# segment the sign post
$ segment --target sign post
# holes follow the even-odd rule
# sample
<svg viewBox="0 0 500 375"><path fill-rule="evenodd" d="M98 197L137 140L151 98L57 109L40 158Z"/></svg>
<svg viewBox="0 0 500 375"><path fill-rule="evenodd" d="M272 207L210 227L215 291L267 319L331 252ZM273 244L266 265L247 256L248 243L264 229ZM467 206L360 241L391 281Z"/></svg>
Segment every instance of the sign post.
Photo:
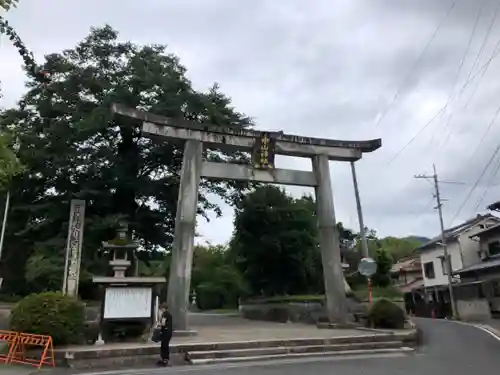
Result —
<svg viewBox="0 0 500 375"><path fill-rule="evenodd" d="M376 273L377 269L377 265L376 261L372 258L368 257L365 257L360 260L360 262L358 266L358 272L362 275L366 277L367 277L368 282L368 286L369 302L371 308L372 302L372 284L371 277Z"/></svg>
<svg viewBox="0 0 500 375"><path fill-rule="evenodd" d="M67 245L66 252L63 285L63 294L72 296L76 296L78 293L78 287L80 272L81 255L82 247L85 212L85 200L71 200Z"/></svg>

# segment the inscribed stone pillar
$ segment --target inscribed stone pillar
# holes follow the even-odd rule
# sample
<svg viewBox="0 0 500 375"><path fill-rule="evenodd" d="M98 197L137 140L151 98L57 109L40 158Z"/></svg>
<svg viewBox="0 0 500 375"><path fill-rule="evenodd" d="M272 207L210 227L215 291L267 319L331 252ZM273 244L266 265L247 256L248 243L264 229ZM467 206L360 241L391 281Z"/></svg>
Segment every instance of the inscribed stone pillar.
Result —
<svg viewBox="0 0 500 375"><path fill-rule="evenodd" d="M196 223L198 196L202 159L202 142L188 139L185 144L183 158L175 224L168 290L167 302L169 306L169 310L172 315L174 328L176 330L188 330L188 303L194 247L194 242Z"/></svg>
<svg viewBox="0 0 500 375"><path fill-rule="evenodd" d="M327 313L328 318L331 323L343 324L347 323L347 308L345 282L341 262L341 258L339 240L336 225L332 188L331 184L329 166L329 160L327 155L318 155L313 158L313 170L316 176L318 184L315 189L316 201L318 216L320 246L322 261L324 278Z"/></svg>

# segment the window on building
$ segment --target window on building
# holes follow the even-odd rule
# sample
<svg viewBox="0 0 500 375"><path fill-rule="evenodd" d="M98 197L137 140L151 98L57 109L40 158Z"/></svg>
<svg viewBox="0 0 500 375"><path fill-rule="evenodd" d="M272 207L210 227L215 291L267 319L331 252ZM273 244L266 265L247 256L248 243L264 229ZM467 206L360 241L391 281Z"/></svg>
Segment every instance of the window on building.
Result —
<svg viewBox="0 0 500 375"><path fill-rule="evenodd" d="M439 257L440 259L443 275L447 275L448 273L448 268L446 262L445 257L444 255Z"/></svg>
<svg viewBox="0 0 500 375"><path fill-rule="evenodd" d="M424 273L426 278L431 279L435 278L435 275L434 266L433 262L426 262L424 265Z"/></svg>
<svg viewBox="0 0 500 375"><path fill-rule="evenodd" d="M500 255L500 241L494 241L488 244L488 252L490 256L493 256Z"/></svg>

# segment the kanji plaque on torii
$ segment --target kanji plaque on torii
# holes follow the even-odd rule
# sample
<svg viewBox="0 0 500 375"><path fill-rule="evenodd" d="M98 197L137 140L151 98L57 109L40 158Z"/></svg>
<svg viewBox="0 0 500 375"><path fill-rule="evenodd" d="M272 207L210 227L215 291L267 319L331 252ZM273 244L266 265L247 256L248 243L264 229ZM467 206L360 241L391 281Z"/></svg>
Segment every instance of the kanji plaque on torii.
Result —
<svg viewBox="0 0 500 375"><path fill-rule="evenodd" d="M271 133L264 132L260 138L256 138L254 146L253 155L253 164L256 169L261 169L265 170L274 168L275 152L275 138L273 138Z"/></svg>
<svg viewBox="0 0 500 375"><path fill-rule="evenodd" d="M287 185L308 186L315 188L321 253L324 275L327 314L330 322L342 324L347 322L346 285L342 270L339 243L337 233L329 166L329 160L353 162L360 159L363 153L374 151L381 147L381 139L362 141L345 141L297 136L276 132L223 129L217 126L171 119L116 104L111 108L115 114L132 118L142 122L142 131L144 136L164 141L170 139L185 141L179 191L167 298L176 330L186 330L188 326L187 316L196 223L198 192L201 177L209 179L254 181ZM252 154L252 164L246 165L218 162L203 161L203 147L244 151ZM275 155L281 155L311 158L313 171L304 171L276 168L274 161Z"/></svg>

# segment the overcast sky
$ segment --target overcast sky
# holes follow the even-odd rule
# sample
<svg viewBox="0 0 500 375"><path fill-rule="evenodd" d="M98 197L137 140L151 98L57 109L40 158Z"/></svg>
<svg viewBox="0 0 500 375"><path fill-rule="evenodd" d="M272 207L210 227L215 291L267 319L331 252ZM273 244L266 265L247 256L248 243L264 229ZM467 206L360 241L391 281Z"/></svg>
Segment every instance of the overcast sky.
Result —
<svg viewBox="0 0 500 375"><path fill-rule="evenodd" d="M413 179L414 174L430 173L435 162L441 179L463 184L442 184L442 196L447 199L444 207L445 225L456 224L484 211L486 205L500 199L500 173L495 176L500 160L497 154L473 190L500 141L500 121L492 123L500 107L500 57L491 58L500 39L500 15L494 19L499 0L456 0L426 0L145 0L141 1L95 0L21 0L21 6L6 16L29 47L40 60L44 54L72 47L88 34L90 28L109 24L119 31L122 39L145 44L154 43L167 44L186 67L195 88L204 90L217 81L239 111L255 118L257 129L281 130L298 135L350 140L382 138L384 146L356 163L366 225L377 230L380 235L436 235L440 224L432 203L432 187L427 181ZM357 217L349 163L330 162L337 218L349 227L357 228ZM20 65L22 60L3 35L0 44L0 78L5 96L1 106L13 105L24 92L24 78ZM200 242L225 243L232 234L232 208L224 205L224 216L208 223L199 219ZM311 170L308 159L279 158L278 167ZM292 188L291 193L298 195L313 190Z"/></svg>

